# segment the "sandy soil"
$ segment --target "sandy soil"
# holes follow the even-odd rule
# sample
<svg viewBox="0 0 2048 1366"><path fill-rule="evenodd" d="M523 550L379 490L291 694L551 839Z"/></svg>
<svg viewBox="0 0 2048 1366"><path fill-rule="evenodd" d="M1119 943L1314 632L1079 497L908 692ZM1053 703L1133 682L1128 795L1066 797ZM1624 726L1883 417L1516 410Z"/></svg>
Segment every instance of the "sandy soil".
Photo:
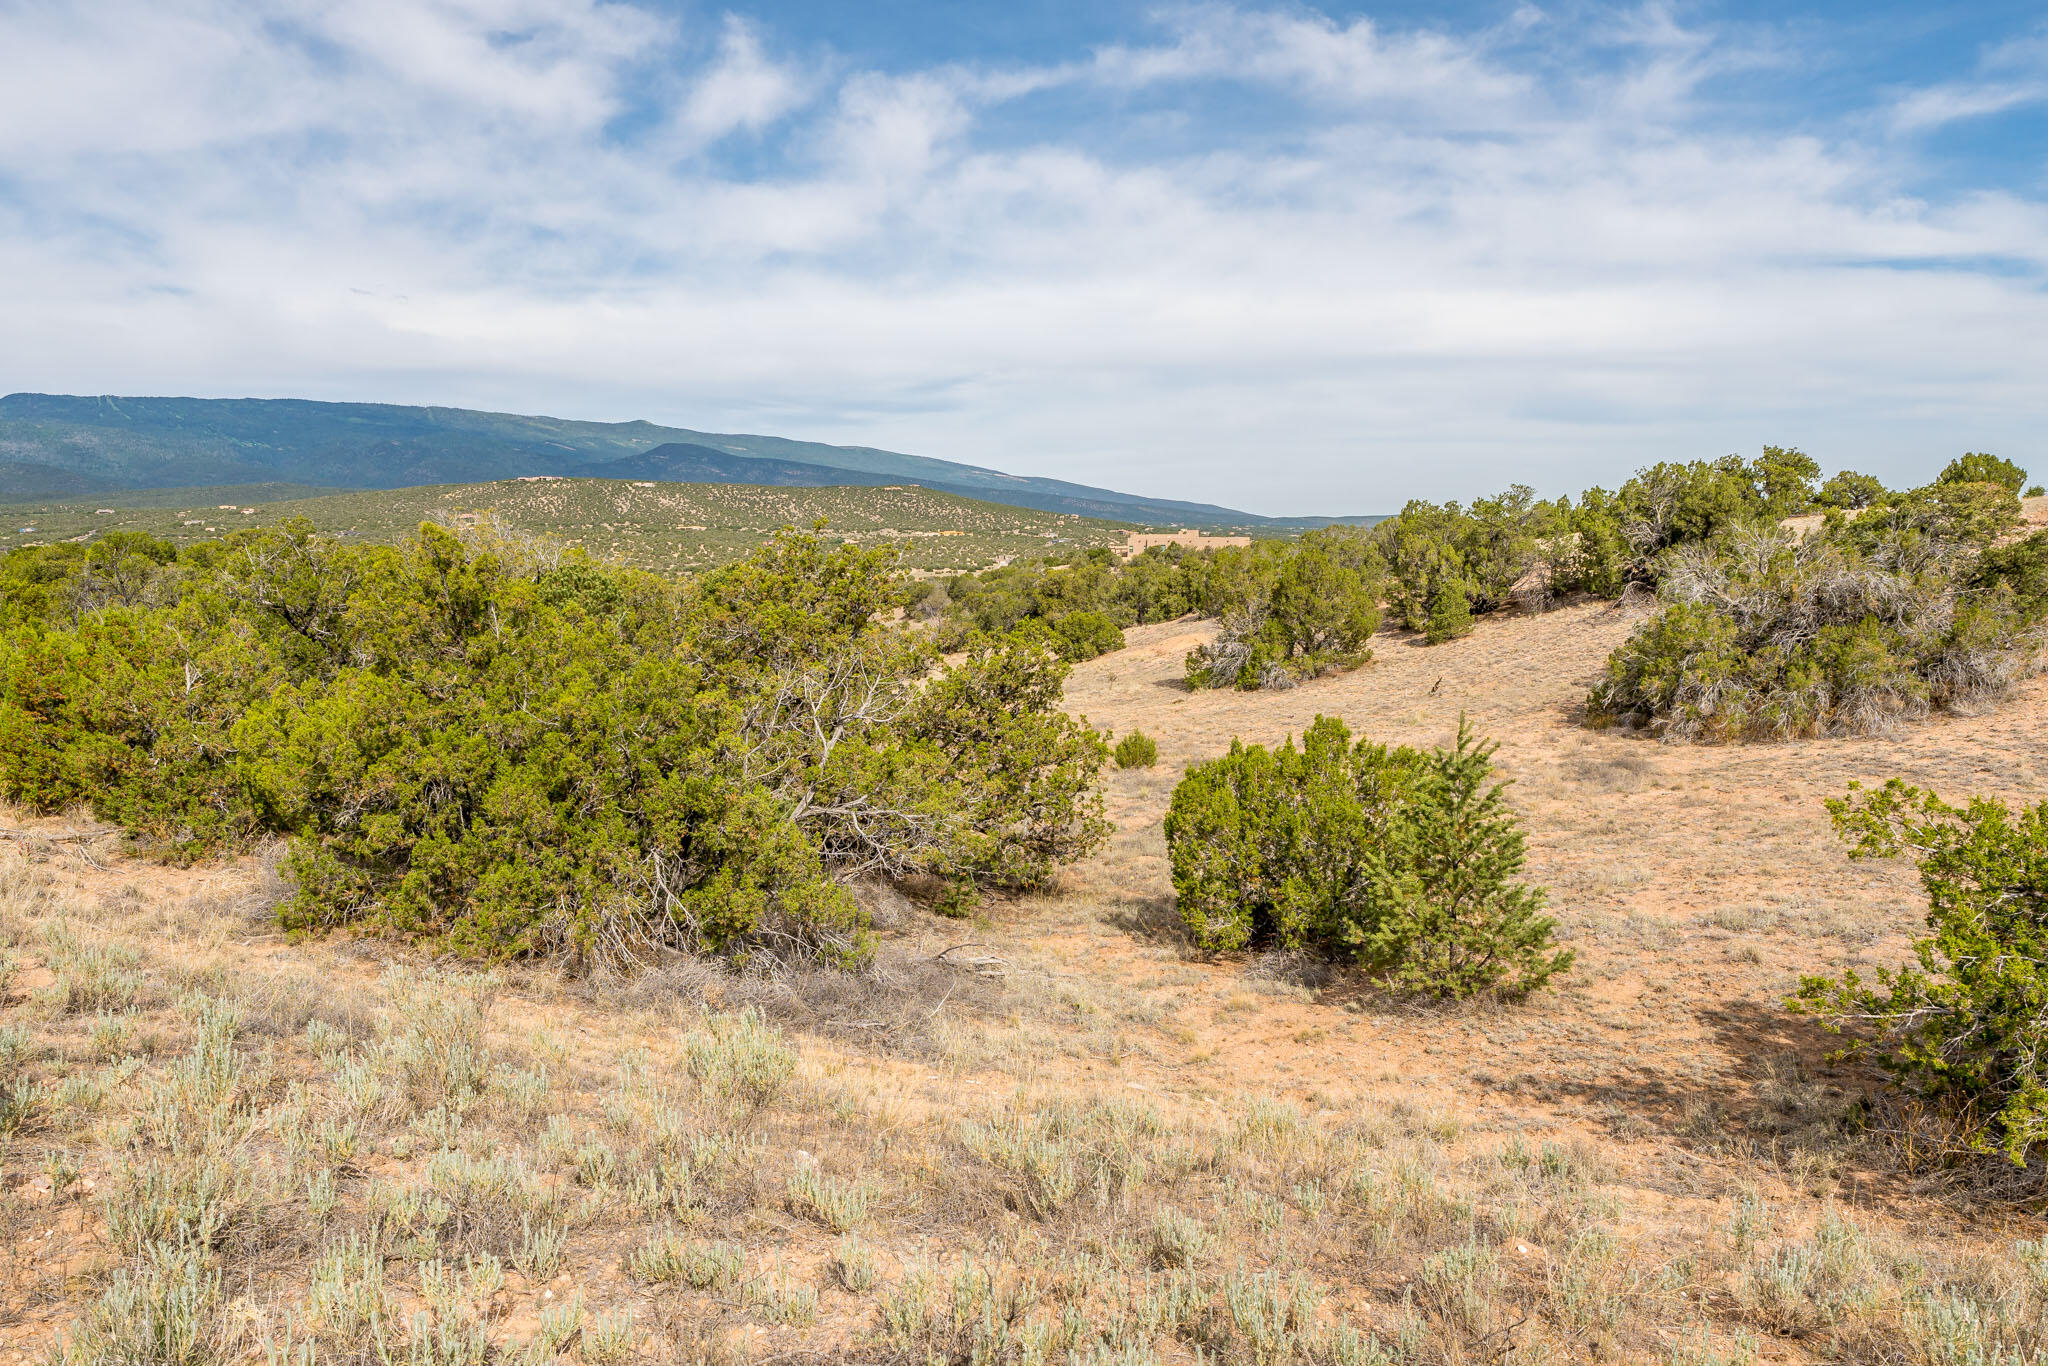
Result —
<svg viewBox="0 0 2048 1366"><path fill-rule="evenodd" d="M1153 734L1162 754L1156 770L1111 775L1112 814L1120 829L1106 855L1075 872L1074 899L1126 933L1090 927L1060 955L1070 972L1140 979L1164 952L1176 954L1180 1020L1214 1053L1206 1074L1220 1091L1259 1084L1311 1097L1336 1081L1387 1078L1479 1123L1566 1123L1623 1142L1670 1135L1719 1111L1735 1129L1758 1084L1793 1070L1825 1080L1856 1081L1825 1066L1832 1039L1781 1008L1801 974L1900 961L1925 912L1910 865L1849 861L1822 804L1854 783L1877 784L1895 775L1956 797L1981 793L2038 802L2048 790L2048 680L2030 681L2012 702L1977 718L1939 717L1890 737L1721 747L1666 745L1632 733L1584 729L1577 710L1605 659L1640 617L1605 605L1585 605L1530 618L1483 621L1470 638L1432 648L1404 635L1382 635L1370 666L1281 693L1187 692L1180 681L1184 656L1210 629L1192 620L1133 629L1127 650L1077 667L1068 690L1070 708L1100 727ZM1161 823L1179 772L1240 739L1272 745L1326 714L1383 743L1446 743L1463 715L1501 746L1495 759L1529 828L1529 879L1550 887L1561 938L1580 951L1564 989L1515 1009L1417 1019L1366 1003L1368 1024L1347 1013L1342 985L1236 1015L1228 1032L1207 1025L1245 983L1246 963L1181 961L1171 939L1171 888ZM1044 935L1045 908L1024 907L1007 923L1020 939ZM1130 1068L1164 1087L1187 1074L1181 1058Z"/></svg>

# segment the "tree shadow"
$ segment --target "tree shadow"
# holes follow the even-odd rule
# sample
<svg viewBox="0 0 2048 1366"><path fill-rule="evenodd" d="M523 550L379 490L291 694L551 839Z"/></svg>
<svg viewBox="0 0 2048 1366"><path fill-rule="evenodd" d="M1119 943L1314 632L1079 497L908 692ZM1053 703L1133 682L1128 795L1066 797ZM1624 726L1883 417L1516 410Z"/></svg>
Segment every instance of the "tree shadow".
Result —
<svg viewBox="0 0 2048 1366"><path fill-rule="evenodd" d="M1660 1064L1658 1052L1639 1051L1602 1059L1603 1077L1577 1078L1530 1069L1511 1076L1481 1077L1479 1083L1504 1096L1541 1103L1576 1102L1593 1110L1595 1121L1621 1141L1662 1140L1705 1157L1741 1156L1782 1162L1801 1153L1824 1158L1838 1168L1856 1167L1903 1192L1910 1179L1880 1162L1871 1170L1874 1155L1863 1141L1857 1121L1885 1079L1866 1065L1829 1059L1843 1041L1813 1019L1791 1013L1775 1000L1753 998L1702 1005L1694 1014L1725 1063L1696 1077L1679 1074Z"/></svg>
<svg viewBox="0 0 2048 1366"><path fill-rule="evenodd" d="M1177 910L1174 896L1168 892L1127 898L1115 909L1109 911L1102 917L1105 923L1143 943L1176 949L1184 957L1202 957Z"/></svg>

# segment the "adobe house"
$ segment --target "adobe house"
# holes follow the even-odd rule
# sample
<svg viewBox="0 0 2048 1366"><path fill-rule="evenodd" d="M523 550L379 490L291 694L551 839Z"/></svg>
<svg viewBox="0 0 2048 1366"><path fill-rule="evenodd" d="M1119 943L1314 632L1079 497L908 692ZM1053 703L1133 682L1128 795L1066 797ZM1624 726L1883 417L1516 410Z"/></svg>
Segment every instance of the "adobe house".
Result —
<svg viewBox="0 0 2048 1366"><path fill-rule="evenodd" d="M1199 530L1184 529L1167 533L1126 532L1124 545L1114 548L1118 554L1126 558L1134 557L1150 547L1176 545L1196 550L1205 550L1226 547L1248 547L1251 543L1250 536L1209 536Z"/></svg>

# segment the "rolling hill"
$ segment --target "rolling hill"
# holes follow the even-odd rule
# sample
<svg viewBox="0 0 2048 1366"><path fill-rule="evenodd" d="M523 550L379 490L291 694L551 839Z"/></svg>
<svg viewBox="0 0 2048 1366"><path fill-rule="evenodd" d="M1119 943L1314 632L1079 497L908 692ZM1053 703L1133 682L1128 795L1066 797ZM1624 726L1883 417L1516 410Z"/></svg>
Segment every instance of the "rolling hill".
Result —
<svg viewBox="0 0 2048 1366"><path fill-rule="evenodd" d="M756 435L707 433L643 422L597 423L449 408L271 399L88 397L19 393L0 398L0 501L114 490L285 482L359 489L389 489L545 475L792 486L911 484L964 497L1047 512L1153 525L1291 529L1327 523L1331 518L1275 519L1211 505L1152 498L867 447L841 446Z"/></svg>
<svg viewBox="0 0 2048 1366"><path fill-rule="evenodd" d="M904 566L925 572L983 567L1002 559L1117 542L1122 529L1114 523L972 500L912 485L799 487L543 477L306 497L304 491L281 486L233 486L0 505L0 551L19 545L87 539L113 531L139 531L184 544L300 515L327 533L389 544L428 520L456 526L484 520L580 546L598 558L667 574L700 570L738 559L783 525L808 527L823 519L827 535L869 545L891 540L905 546Z"/></svg>

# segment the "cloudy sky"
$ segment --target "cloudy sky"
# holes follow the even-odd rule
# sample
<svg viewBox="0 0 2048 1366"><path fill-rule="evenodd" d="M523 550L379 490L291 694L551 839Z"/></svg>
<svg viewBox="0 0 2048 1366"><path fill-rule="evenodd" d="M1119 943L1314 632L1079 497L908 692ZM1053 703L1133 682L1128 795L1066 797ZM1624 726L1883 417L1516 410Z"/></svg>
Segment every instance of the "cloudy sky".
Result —
<svg viewBox="0 0 2048 1366"><path fill-rule="evenodd" d="M1617 481L1638 464L1797 443L1824 461L1916 481L1962 449L1990 449L2048 471L2048 31L2039 4L1646 4L1141 5L1114 0L788 0L732 10L663 0L0 0L0 390L303 397L447 404L868 444L1270 513L1390 511L1410 496L1467 497L1521 479L1551 493Z"/></svg>

